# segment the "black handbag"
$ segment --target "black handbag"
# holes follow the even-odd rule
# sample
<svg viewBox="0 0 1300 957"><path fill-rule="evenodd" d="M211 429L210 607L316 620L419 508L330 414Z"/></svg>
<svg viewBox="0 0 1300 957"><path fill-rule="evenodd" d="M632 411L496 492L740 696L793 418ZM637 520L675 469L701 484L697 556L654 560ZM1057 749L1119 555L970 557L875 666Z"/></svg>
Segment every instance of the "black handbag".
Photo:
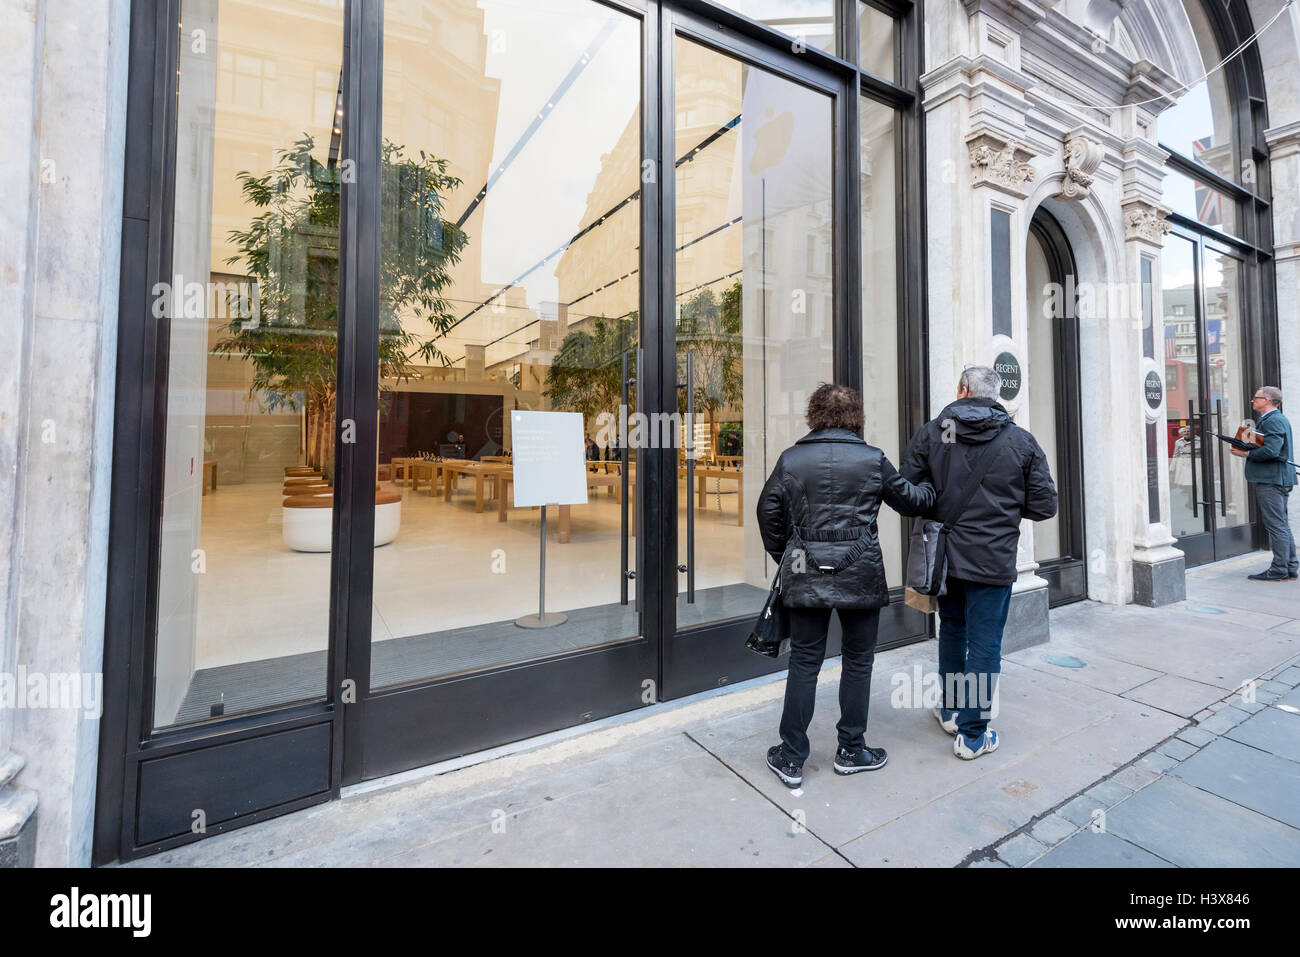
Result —
<svg viewBox="0 0 1300 957"><path fill-rule="evenodd" d="M780 574L778 570L762 610L747 639L745 645L750 650L767 657L776 658L788 653L790 648L790 633L789 614L781 600L780 591Z"/></svg>
<svg viewBox="0 0 1300 957"><path fill-rule="evenodd" d="M992 464L996 452L1010 435L1011 426L1008 422L987 445L976 462L966 484L960 491L957 499L946 520L942 522L932 519L918 519L914 521L909 540L906 586L923 596L938 596L945 593L947 562L946 550L947 536L978 489Z"/></svg>

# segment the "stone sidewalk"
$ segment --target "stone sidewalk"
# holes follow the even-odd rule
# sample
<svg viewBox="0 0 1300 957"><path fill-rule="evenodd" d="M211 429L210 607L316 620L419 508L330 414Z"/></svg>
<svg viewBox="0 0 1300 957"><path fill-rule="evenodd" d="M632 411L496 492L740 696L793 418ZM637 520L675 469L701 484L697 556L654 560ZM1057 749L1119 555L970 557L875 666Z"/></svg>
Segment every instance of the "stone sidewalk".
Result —
<svg viewBox="0 0 1300 957"><path fill-rule="evenodd" d="M139 861L131 866L551 866L584 865L871 866L1300 865L1300 725L1300 637L1300 583L1252 584L1244 576L1262 565L1258 553L1188 573L1188 600L1159 609L1081 602L1052 612L1052 642L1009 655L1003 663L998 752L972 762L960 761L927 709L908 706L917 674L934 668L935 642L916 644L877 655L868 743L889 749L888 767L844 778L832 773L839 661L823 670L802 789L787 790L765 766L765 750L776 741L783 676L611 719L482 756L347 789L342 799Z"/></svg>

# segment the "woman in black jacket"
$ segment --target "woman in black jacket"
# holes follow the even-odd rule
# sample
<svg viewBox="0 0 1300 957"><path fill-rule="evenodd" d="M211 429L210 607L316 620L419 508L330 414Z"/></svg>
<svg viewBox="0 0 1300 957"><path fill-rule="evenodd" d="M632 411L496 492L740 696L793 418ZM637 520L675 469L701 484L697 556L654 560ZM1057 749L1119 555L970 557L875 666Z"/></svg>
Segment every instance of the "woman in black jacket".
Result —
<svg viewBox="0 0 1300 957"><path fill-rule="evenodd" d="M757 518L765 549L778 564L782 604L789 610L791 634L790 661L780 732L782 742L767 751L768 765L784 783L794 788L802 783L802 766L809 753L807 730L813 714L817 679L824 657L831 610L836 609L842 626L842 671L839 690L838 748L833 767L840 775L876 769L887 763L886 751L865 746L865 732L880 608L890 603L876 524L881 499L905 516L925 514L935 502L935 488L927 481L915 486L902 477L879 449L863 441L863 409L859 393L848 387L824 383L811 396L806 414L810 433L782 453L763 489L757 505Z"/></svg>

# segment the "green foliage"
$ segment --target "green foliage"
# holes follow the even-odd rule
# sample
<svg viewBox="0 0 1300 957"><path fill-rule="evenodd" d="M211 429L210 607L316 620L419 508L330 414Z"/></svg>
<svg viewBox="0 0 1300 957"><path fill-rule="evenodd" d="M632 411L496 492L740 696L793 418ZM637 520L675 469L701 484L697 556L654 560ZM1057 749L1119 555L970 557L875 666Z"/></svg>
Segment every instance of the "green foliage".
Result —
<svg viewBox="0 0 1300 957"><path fill-rule="evenodd" d="M337 381L339 234L342 183L339 169L322 164L312 155L315 144L308 134L280 153L276 167L259 176L243 170L237 176L245 199L259 210L246 227L228 233L238 252L227 260L256 281L260 297L260 314L252 324L235 315L213 351L228 357L238 356L252 364L251 392L262 393L269 408L332 414ZM383 145L381 175L382 206L379 357L381 378L408 378L411 360L418 354L426 364L449 363L431 336L423 337L402 328L401 315L415 328L426 322L433 334L446 332L456 319L443 295L452 281L451 270L469 240L464 232L443 217L443 198L462 181L446 173L447 161L419 153L419 160L403 158L403 148L386 141Z"/></svg>
<svg viewBox="0 0 1300 957"><path fill-rule="evenodd" d="M716 297L710 288L703 289L682 305L677 328L677 352L680 381L685 381L687 353L694 355L694 386L696 411L714 415L719 409L738 406L743 400L742 282L738 280ZM686 412L685 394L679 396L679 411Z"/></svg>
<svg viewBox="0 0 1300 957"><path fill-rule="evenodd" d="M545 392L556 409L581 412L589 426L602 411L616 414L621 398L622 356L628 354L629 377L635 377L638 318L635 312L627 319L611 319L601 316L590 320L586 327L567 333L548 372ZM629 405L635 409L634 391L629 391Z"/></svg>

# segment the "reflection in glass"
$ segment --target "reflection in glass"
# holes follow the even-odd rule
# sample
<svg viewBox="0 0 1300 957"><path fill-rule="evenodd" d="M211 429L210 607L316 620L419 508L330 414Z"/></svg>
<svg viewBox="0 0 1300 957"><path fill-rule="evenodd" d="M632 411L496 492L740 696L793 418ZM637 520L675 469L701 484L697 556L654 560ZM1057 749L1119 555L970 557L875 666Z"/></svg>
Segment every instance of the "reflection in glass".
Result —
<svg viewBox="0 0 1300 957"><path fill-rule="evenodd" d="M860 132L861 298L863 367L864 439L882 449L889 460L897 466L901 460L900 437L899 370L903 367L899 358L897 270L896 167L896 114L892 108L861 97L859 103ZM878 519L878 534L889 585L902 585L902 519L892 508L881 507Z"/></svg>
<svg viewBox="0 0 1300 957"><path fill-rule="evenodd" d="M168 320L167 407L153 725L159 728L324 695L329 606L338 274L340 99L343 11L303 0L184 0L177 100L174 230Z"/></svg>
<svg viewBox="0 0 1300 957"><path fill-rule="evenodd" d="M1236 257L1218 252L1207 245L1204 252L1203 275L1205 311L1203 344L1207 366L1208 410L1216 414L1210 420L1216 431L1232 435L1243 421L1252 417L1253 411L1243 398L1248 387L1243 381L1243 352L1240 291L1242 264ZM1224 527L1250 523L1243 458L1231 455L1225 446L1215 444L1214 454L1224 456L1222 481L1217 463L1213 475L1216 502L1224 505L1215 515L1215 523Z"/></svg>
<svg viewBox="0 0 1300 957"><path fill-rule="evenodd" d="M1166 167L1164 185L1164 201L1172 210L1200 223L1232 235L1240 235L1237 220L1237 204L1233 198L1187 176L1170 167Z"/></svg>
<svg viewBox="0 0 1300 957"><path fill-rule="evenodd" d="M858 34L859 39L858 64L864 70L891 81L898 79L895 52L896 22L890 15L864 2L858 2L859 13Z"/></svg>
<svg viewBox="0 0 1300 957"><path fill-rule="evenodd" d="M790 36L805 46L823 50L832 54L836 53L834 0L714 0L721 6L727 7L765 24Z"/></svg>
<svg viewBox="0 0 1300 957"><path fill-rule="evenodd" d="M1179 95L1176 103L1161 112L1158 119L1158 134L1160 142L1234 182L1244 181L1234 160L1233 139L1233 115L1225 70L1215 70L1204 80ZM1222 56L1200 0L1183 0L1182 6L1188 16L1200 55L1200 61L1183 65L1182 75L1193 77L1203 76L1219 63Z"/></svg>
<svg viewBox="0 0 1300 957"><path fill-rule="evenodd" d="M694 566L695 602L687 601L687 575L680 575L676 618L681 628L758 612L773 574L756 525L753 505L779 454L807 432L804 416L808 394L833 377L832 320L832 111L829 97L679 37L675 44L677 350L680 411L686 411L686 390L695 396L695 485L688 490L685 467L679 473L678 561ZM686 515L693 495L695 512L692 548Z"/></svg>
<svg viewBox="0 0 1300 957"><path fill-rule="evenodd" d="M381 383L378 483L401 498L400 531L391 545L375 551L372 687L483 669L638 636L635 590L622 605L623 479L615 462L617 430L602 427L602 414L615 421L623 396L623 361L634 378L639 340L640 116L640 21L592 0L556 0L541 5L507 0L387 0L384 13ZM581 412L587 446L588 503L547 509L546 610L569 616L563 626L524 630L514 620L538 610L540 510L514 507L512 410ZM628 478L630 565L635 569L635 456Z"/></svg>
<svg viewBox="0 0 1300 957"><path fill-rule="evenodd" d="M1194 243L1182 237L1172 234L1166 237L1162 255L1162 303L1167 422L1166 435L1169 453L1170 520L1172 534L1177 537L1206 531L1206 513L1198 504L1194 515L1193 501L1205 498L1201 462L1205 437L1201 434L1199 418L1189 418L1189 402L1197 413L1203 411L1198 373L1198 329Z"/></svg>
<svg viewBox="0 0 1300 957"><path fill-rule="evenodd" d="M1053 281L1044 247L1036 232L1030 230L1026 248L1027 324L1029 351L1028 373L1023 385L1028 416L1018 423L1030 430L1043 450L1051 472L1060 487L1067 479L1057 467L1058 453L1056 407L1057 389L1055 380L1058 319L1056 312L1061 296L1054 294ZM1061 557L1061 514L1059 510L1055 517L1033 524L1033 560L1040 563Z"/></svg>

